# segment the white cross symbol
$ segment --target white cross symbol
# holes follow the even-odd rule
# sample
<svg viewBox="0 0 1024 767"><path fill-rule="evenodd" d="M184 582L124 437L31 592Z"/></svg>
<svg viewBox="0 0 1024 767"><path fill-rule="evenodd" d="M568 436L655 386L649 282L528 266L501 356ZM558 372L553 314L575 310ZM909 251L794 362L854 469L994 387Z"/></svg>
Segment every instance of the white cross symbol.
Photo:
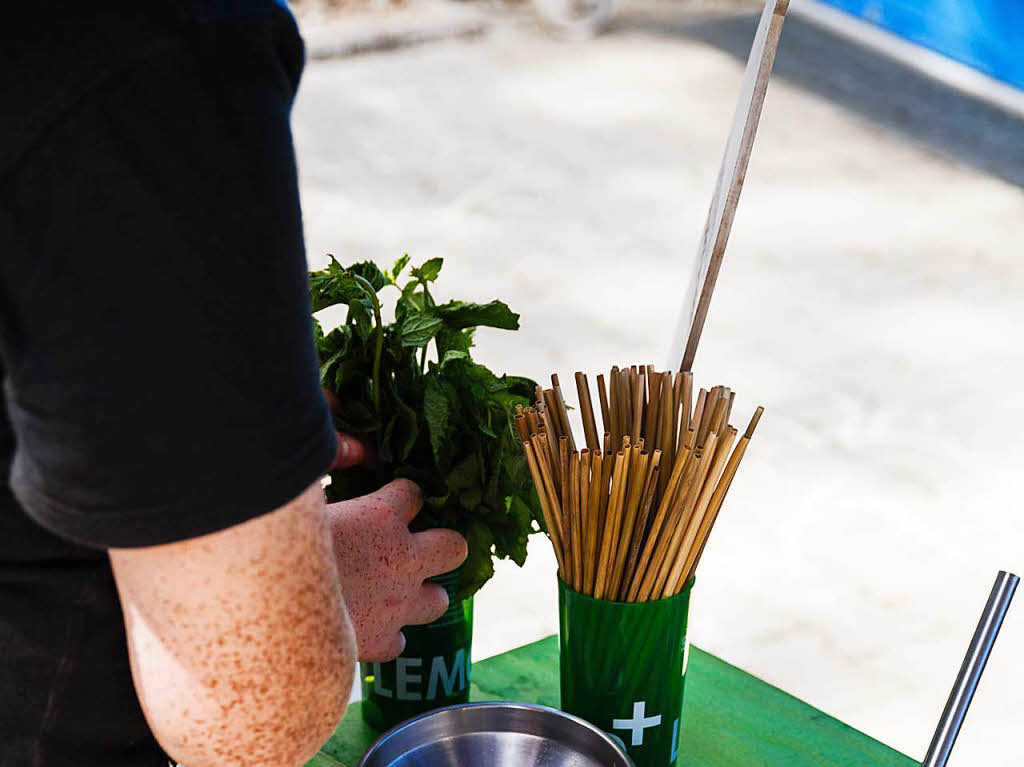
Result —
<svg viewBox="0 0 1024 767"><path fill-rule="evenodd" d="M646 701L639 701L633 703L633 719L614 719L612 725L615 730L631 730L631 746L643 745L644 729L661 725L662 715L645 717Z"/></svg>

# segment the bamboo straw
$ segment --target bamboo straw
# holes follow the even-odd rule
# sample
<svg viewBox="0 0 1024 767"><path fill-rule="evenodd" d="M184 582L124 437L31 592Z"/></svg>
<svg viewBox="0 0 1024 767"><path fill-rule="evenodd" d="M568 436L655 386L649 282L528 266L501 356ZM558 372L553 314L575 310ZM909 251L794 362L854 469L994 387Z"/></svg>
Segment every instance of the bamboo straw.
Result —
<svg viewBox="0 0 1024 767"><path fill-rule="evenodd" d="M619 418L619 437L630 435L631 431L632 416L631 411L631 390L629 384L629 371L628 370L620 370L618 377L618 384L616 388L616 393L618 402Z"/></svg>
<svg viewBox="0 0 1024 767"><path fill-rule="evenodd" d="M665 374L662 378L662 386L660 414L661 426L660 432L661 438L655 448L660 450L667 465L672 465L676 451L675 440L675 422L678 417L678 411L676 405L676 393L669 374ZM659 490L663 490L668 478L667 473L663 480L659 480Z"/></svg>
<svg viewBox="0 0 1024 767"><path fill-rule="evenodd" d="M703 414L708 393L705 389L701 388L698 394L694 408L688 427L698 432Z"/></svg>
<svg viewBox="0 0 1024 767"><path fill-rule="evenodd" d="M562 429L560 436L564 436L568 438L570 451L576 452L576 446L568 416L567 410L557 374L553 373L551 377L553 386L554 398L558 413Z"/></svg>
<svg viewBox="0 0 1024 767"><path fill-rule="evenodd" d="M703 456L702 451L694 450L688 455L682 476L671 497L666 498L668 508L657 538L651 538L652 550L649 556L643 556L640 561L644 572L642 583L637 593L637 601L648 601L657 590L657 585L661 577L662 566L671 553L676 532L685 509L686 500L696 483L696 478L700 470Z"/></svg>
<svg viewBox="0 0 1024 767"><path fill-rule="evenodd" d="M579 591L582 587L583 581L583 552L582 523L580 503L580 454L574 451L569 456L568 482L569 488L569 500L568 511L570 522L570 539L572 562L572 587Z"/></svg>
<svg viewBox="0 0 1024 767"><path fill-rule="evenodd" d="M617 595L621 588L622 573L630 548L640 504L647 485L649 454L640 451L639 446L634 446L632 450L633 456L628 475L629 485L626 494L622 514L621 532L616 538L616 547L608 579L607 592L612 595Z"/></svg>
<svg viewBox="0 0 1024 767"><path fill-rule="evenodd" d="M561 484L560 493L563 527L565 531L565 539L571 543L571 517L569 513L570 505L570 482L568 477L569 465L569 442L567 436L558 436L558 450L559 460L557 467L562 480Z"/></svg>
<svg viewBox="0 0 1024 767"><path fill-rule="evenodd" d="M611 448L611 442L610 435L606 435L604 443L601 480L600 508L599 515L599 530L604 530L607 518L607 511L610 495L610 485L612 480L614 465L614 454Z"/></svg>
<svg viewBox="0 0 1024 767"><path fill-rule="evenodd" d="M669 573L662 596L666 597L674 595L682 588L687 571L685 565L709 506L713 493L716 488L726 464L729 449L737 435L736 429L727 426L727 430L719 442L722 449L715 450L710 469L690 519L686 522L686 530L679 548L679 554L674 558L672 568Z"/></svg>
<svg viewBox="0 0 1024 767"><path fill-rule="evenodd" d="M640 439L642 422L644 407L644 384L639 373L631 373L632 411L632 420L631 437L634 442Z"/></svg>
<svg viewBox="0 0 1024 767"><path fill-rule="evenodd" d="M683 380L682 405L682 414L685 418L681 418L680 427L680 437L683 433L684 428L688 429L691 424L693 401L693 375L691 371L682 372Z"/></svg>
<svg viewBox="0 0 1024 767"><path fill-rule="evenodd" d="M602 416L603 431L607 433L611 431L611 415L609 407L609 400L604 375L599 373L596 377Z"/></svg>
<svg viewBox="0 0 1024 767"><path fill-rule="evenodd" d="M721 397L721 387L715 386L708 394L706 398L698 431L697 444L703 446L711 431L717 405Z"/></svg>
<svg viewBox="0 0 1024 767"><path fill-rule="evenodd" d="M629 552L620 579L619 592L619 599L624 601L628 599L633 573L646 535L647 523L657 488L660 471L660 453L656 452L652 457L650 475L640 506L629 548Z"/></svg>
<svg viewBox="0 0 1024 767"><path fill-rule="evenodd" d="M524 410L527 426L527 434L528 436L536 433L541 430L541 422L536 407L531 407Z"/></svg>
<svg viewBox="0 0 1024 767"><path fill-rule="evenodd" d="M668 546L664 554L660 559L657 576L653 582L652 588L648 596L653 599L661 596L672 568L680 556L683 537L694 515L697 503L713 460L714 444L718 436L712 433L708 438L705 450L696 458L697 470L693 481L683 494L682 501L677 507L676 523Z"/></svg>
<svg viewBox="0 0 1024 767"><path fill-rule="evenodd" d="M678 457L665 493L660 501L649 531L633 577L633 582L630 587L629 596L630 601L638 600L639 594L649 586L656 573L656 567L652 565L671 510L673 497L681 485L685 484L686 479L694 470L693 451L687 451L686 456Z"/></svg>
<svg viewBox="0 0 1024 767"><path fill-rule="evenodd" d="M587 447L591 450L600 450L600 445L591 396L586 376L581 372L576 372L575 377L581 413L585 434Z"/></svg>
<svg viewBox="0 0 1024 767"><path fill-rule="evenodd" d="M551 493L539 467L533 445L529 442L524 442L523 447L526 454L528 464L535 486L538 490L538 496L541 506L542 514L555 555L560 573L565 573L565 569L561 531L561 526L551 504Z"/></svg>
<svg viewBox="0 0 1024 767"><path fill-rule="evenodd" d="M529 438L530 434L529 427L525 413L517 413L514 417L514 423L518 433L521 442L526 442Z"/></svg>
<svg viewBox="0 0 1024 767"><path fill-rule="evenodd" d="M705 520L698 534L697 539L686 564L686 574L684 582L693 576L709 536L725 498L741 463L754 432L763 412L763 407L759 406L756 410L743 436L736 445L710 503L708 512L705 516Z"/></svg>
<svg viewBox="0 0 1024 767"><path fill-rule="evenodd" d="M658 441L660 430L661 373L654 372L652 366L648 366L646 378L648 383L647 400L647 407L645 408L643 432L653 448L659 445Z"/></svg>
<svg viewBox="0 0 1024 767"><path fill-rule="evenodd" d="M609 403L611 422L610 428L606 427L606 431L610 432L612 436L612 444L616 444L622 434L621 423L622 418L621 407L621 400L619 394L619 388L621 384L618 366L613 366L610 372L609 379Z"/></svg>
<svg viewBox="0 0 1024 767"><path fill-rule="evenodd" d="M553 374L551 389L536 388L536 405L515 407L511 425L521 441L540 504L540 513L552 543L562 580L571 588L597 598L635 602L668 597L681 591L693 574L763 409L758 408L741 439L728 423L736 394L725 385L700 390L694 400L692 374L688 371L675 375L646 366L612 367L610 373L596 376L603 429L600 433L587 377L582 371L574 373L585 447L577 452L573 430L557 374Z"/></svg>
<svg viewBox="0 0 1024 767"><path fill-rule="evenodd" d="M580 491L582 508L581 515L583 534L583 581L581 585L581 591L586 594L592 594L594 577L596 569L595 556L598 549L597 537L599 528L597 526L597 511L599 507L599 497L600 487L599 482L592 482L592 475L600 476L600 467L601 453L587 450L581 453L581 474Z"/></svg>
<svg viewBox="0 0 1024 767"><path fill-rule="evenodd" d="M629 462L625 452L621 451L616 454L614 465L611 494L603 534L595 591L595 598L601 598L605 595L608 574L615 551L615 544L621 524L622 501L626 483L626 467Z"/></svg>

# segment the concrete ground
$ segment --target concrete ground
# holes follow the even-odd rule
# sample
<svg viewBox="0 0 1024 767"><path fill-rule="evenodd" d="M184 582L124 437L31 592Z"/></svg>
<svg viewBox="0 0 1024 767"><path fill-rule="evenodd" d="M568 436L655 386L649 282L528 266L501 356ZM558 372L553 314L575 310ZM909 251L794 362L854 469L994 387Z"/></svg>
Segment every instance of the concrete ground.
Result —
<svg viewBox="0 0 1024 767"><path fill-rule="evenodd" d="M1024 266L1024 124L793 17L787 23L746 186L696 367L699 385L728 384L738 391L737 421L762 402L768 409L700 567L690 623L692 641L916 758L923 754L997 569L1024 570L1024 435ZM520 12L492 8L484 37L309 64L293 117L311 264L330 250L344 260L446 257L439 294L484 300L501 296L523 315L520 333L481 332L477 354L497 369L537 377L638 361L674 366L673 335L757 17L750 4L630 0L611 33L588 43L549 40ZM1009 616L951 765L1019 765L1017 731L1024 710L1024 596ZM554 564L546 541L536 538L525 570L506 565L477 598L476 651L481 658L557 631Z"/></svg>

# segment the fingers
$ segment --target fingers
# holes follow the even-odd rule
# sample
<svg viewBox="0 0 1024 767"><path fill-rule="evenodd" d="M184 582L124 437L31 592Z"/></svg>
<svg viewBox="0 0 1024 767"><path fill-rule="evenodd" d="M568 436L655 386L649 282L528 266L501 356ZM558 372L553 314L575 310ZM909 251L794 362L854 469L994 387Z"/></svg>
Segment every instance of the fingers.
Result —
<svg viewBox="0 0 1024 767"><path fill-rule="evenodd" d="M341 413L341 403L337 395L325 388L322 388L322 392L328 404L329 410L333 413Z"/></svg>
<svg viewBox="0 0 1024 767"><path fill-rule="evenodd" d="M446 529L434 529L413 534L413 544L416 557L421 563L423 576L428 577L445 573L452 571L464 562L467 556L468 550L465 538L455 531Z"/></svg>
<svg viewBox="0 0 1024 767"><path fill-rule="evenodd" d="M407 524L415 517L422 507L423 503L422 493L418 485L407 479L396 479L381 488L373 494L378 500L388 505L401 520Z"/></svg>
<svg viewBox="0 0 1024 767"><path fill-rule="evenodd" d="M393 660L399 656L404 650L406 645L406 640L404 634L399 631L393 635L386 641L381 641L368 648L359 648L359 656L358 660L361 662L388 662Z"/></svg>
<svg viewBox="0 0 1024 767"><path fill-rule="evenodd" d="M341 469L364 465L367 458L367 451L362 442L353 437L339 433L337 433L337 451L330 470Z"/></svg>
<svg viewBox="0 0 1024 767"><path fill-rule="evenodd" d="M448 610L449 600L446 590L438 584L430 583L424 583L415 595L410 599L405 618L405 625L424 625L438 619Z"/></svg>

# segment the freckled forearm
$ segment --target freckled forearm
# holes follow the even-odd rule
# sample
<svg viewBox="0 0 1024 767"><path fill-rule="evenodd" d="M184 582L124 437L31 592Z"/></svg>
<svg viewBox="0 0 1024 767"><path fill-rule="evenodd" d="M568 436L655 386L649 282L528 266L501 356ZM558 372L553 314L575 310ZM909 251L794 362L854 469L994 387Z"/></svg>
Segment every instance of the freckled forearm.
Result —
<svg viewBox="0 0 1024 767"><path fill-rule="evenodd" d="M356 645L345 607L324 518L323 502L318 489L279 511L258 520L263 529L254 537L241 526L182 545L171 545L155 559L133 552L111 552L124 606L133 673L143 708L155 734L170 754L189 767L241 765L302 765L333 730L345 709L354 673Z"/></svg>

